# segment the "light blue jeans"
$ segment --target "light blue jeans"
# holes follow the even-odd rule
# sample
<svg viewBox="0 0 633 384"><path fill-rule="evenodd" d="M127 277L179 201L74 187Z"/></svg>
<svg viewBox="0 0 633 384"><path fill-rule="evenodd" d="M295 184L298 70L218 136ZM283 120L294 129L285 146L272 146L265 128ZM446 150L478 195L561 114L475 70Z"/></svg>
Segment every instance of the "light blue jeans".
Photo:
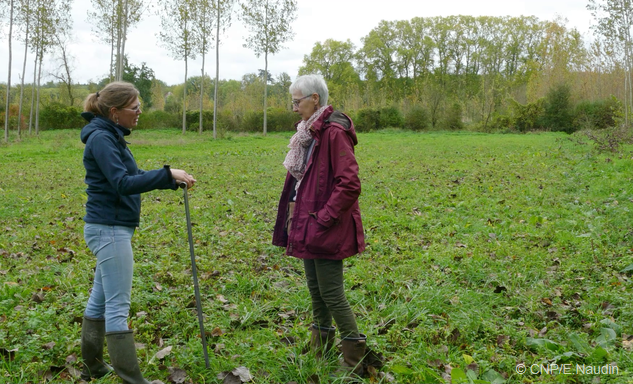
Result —
<svg viewBox="0 0 633 384"><path fill-rule="evenodd" d="M84 238L89 248L96 257L97 261L94 278L93 286L84 315L94 319L105 319L105 332L128 331L127 320L130 308L133 270L134 262L131 241L135 228L123 226L114 226L86 223L84 229Z"/></svg>

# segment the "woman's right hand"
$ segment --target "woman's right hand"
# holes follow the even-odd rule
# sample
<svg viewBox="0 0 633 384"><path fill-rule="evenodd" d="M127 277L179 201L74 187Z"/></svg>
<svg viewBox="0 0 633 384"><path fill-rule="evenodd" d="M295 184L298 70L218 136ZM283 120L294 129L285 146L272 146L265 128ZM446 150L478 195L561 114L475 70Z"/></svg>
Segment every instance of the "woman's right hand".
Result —
<svg viewBox="0 0 633 384"><path fill-rule="evenodd" d="M194 177L183 170L177 169L171 169L171 173L174 180L179 184L182 182L186 182L188 190L191 186L192 188L196 181Z"/></svg>

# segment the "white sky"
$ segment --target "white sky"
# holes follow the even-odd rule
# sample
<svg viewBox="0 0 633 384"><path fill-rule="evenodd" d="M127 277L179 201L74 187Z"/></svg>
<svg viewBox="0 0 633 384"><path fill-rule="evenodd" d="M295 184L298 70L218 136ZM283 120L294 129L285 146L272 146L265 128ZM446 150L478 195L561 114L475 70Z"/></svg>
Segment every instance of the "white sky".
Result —
<svg viewBox="0 0 633 384"><path fill-rule="evenodd" d="M592 34L589 28L593 21L590 12L586 10L587 0L438 0L318 0L312 1L298 0L298 17L292 25L296 38L284 45L288 48L269 58L269 70L275 77L282 72L286 72L294 79L305 55L310 53L315 43L331 38L342 41L349 39L359 48L364 37L383 20L409 20L415 17L424 17L458 15L487 16L507 16L533 15L542 20L554 20L558 15L568 20L567 26L576 28L587 38ZM108 74L110 47L98 41L91 32L92 26L86 20L90 0L75 0L73 8L73 20L72 43L69 48L74 58L73 82L98 81ZM147 15L129 34L126 49L130 62L138 66L143 62L153 69L157 78L171 85L184 82L184 61L175 61L161 45L157 37L161 20L156 16ZM256 58L253 52L243 46L247 31L238 19L233 16L233 23L224 36L220 49L220 78L240 80L244 74L256 72L264 67L264 57ZM19 83L24 53L24 46L13 39L12 85ZM5 35L0 37L0 82L6 83L8 75L8 43ZM213 78L215 74L215 50L207 58L205 71ZM189 76L198 76L201 72L201 59L189 61ZM33 55L29 54L26 72L26 81L31 83L33 74ZM50 57L45 57L43 75L53 70L55 65ZM52 78L46 77L44 82Z"/></svg>

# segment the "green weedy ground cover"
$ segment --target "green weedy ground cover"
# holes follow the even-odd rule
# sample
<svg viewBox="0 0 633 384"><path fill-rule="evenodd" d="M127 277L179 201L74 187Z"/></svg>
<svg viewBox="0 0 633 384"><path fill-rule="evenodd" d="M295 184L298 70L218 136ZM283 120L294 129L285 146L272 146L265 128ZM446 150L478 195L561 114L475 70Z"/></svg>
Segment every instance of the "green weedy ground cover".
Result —
<svg viewBox="0 0 633 384"><path fill-rule="evenodd" d="M620 272L633 262L633 203L631 155L599 155L589 145L559 134L491 135L464 133L420 134L390 131L360 135L357 153L363 185L361 207L369 250L347 262L346 282L350 301L372 346L386 355L385 375L375 377L371 382L544 382L633 383L631 282L629 272ZM232 137L214 142L210 136L163 131L137 131L128 139L141 169L153 169L166 163L192 172L199 182L189 195L212 369L205 370L196 316L181 191L157 191L143 195L142 223L134 238L136 264L130 325L136 332L142 369L148 378L178 383L176 367L186 373L188 383L221 383L216 374L242 366L248 368L256 383L328 382L337 362L316 363L312 355L302 355L310 322L310 304L299 261L283 255L283 250L269 244L285 170L282 166L289 134ZM0 382L24 383L73 381L79 353L80 320L90 289L94 259L85 246L82 235L85 196L79 131L56 131L0 148ZM586 367L611 367L610 374L587 374ZM546 372L553 362L569 369ZM117 383L117 377L110 375L97 383ZM517 364L525 364L527 373L517 374ZM165 356L155 356L169 346L172 351Z"/></svg>

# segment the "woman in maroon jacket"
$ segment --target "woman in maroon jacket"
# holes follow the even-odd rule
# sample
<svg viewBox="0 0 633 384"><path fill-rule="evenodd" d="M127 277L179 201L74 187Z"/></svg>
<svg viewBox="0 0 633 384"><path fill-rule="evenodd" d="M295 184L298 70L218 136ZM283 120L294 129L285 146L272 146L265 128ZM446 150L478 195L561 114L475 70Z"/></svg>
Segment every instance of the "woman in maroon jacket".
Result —
<svg viewBox="0 0 633 384"><path fill-rule="evenodd" d="M362 363L366 353L366 336L359 333L354 315L344 292L343 273L343 259L358 254L365 249L364 237L358 201L361 189L354 149L357 139L353 124L349 117L327 105L328 93L327 85L321 76L315 75L299 76L290 87L294 111L300 115L302 120L296 125L297 133L291 138L289 146L290 150L284 162L288 171L280 200L273 238L273 245L286 247L286 254L303 259L309 292L311 296L314 323L311 328L312 333L310 345L319 358L333 346L336 331L332 324L333 318L338 327L342 341L343 365L351 367L356 374L362 375L364 370Z"/></svg>

